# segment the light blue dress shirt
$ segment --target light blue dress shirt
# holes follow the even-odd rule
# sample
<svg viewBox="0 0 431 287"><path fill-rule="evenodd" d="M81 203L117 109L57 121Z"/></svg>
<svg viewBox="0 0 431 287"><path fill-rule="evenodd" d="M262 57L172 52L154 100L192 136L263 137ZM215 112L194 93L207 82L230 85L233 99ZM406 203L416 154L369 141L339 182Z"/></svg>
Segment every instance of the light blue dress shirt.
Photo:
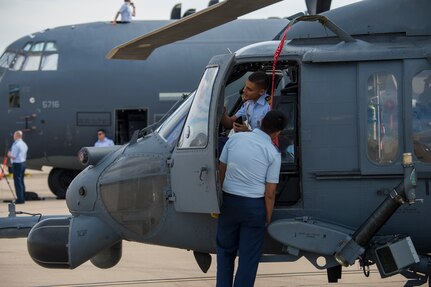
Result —
<svg viewBox="0 0 431 287"><path fill-rule="evenodd" d="M26 144L22 139L18 139L17 141L16 139L12 146L11 151L12 158L11 159L11 163L24 163L26 160L28 148Z"/></svg>
<svg viewBox="0 0 431 287"><path fill-rule="evenodd" d="M265 98L269 95L264 93L256 102L250 100L244 103L240 109L236 112L235 117L239 118L243 116L246 116L252 130L256 128L260 128L262 119L269 111L270 107Z"/></svg>
<svg viewBox="0 0 431 287"><path fill-rule="evenodd" d="M119 12L121 15L121 21L126 22L131 22L132 20L132 14L133 10L131 6L131 5L124 3L120 8Z"/></svg>
<svg viewBox="0 0 431 287"><path fill-rule="evenodd" d="M265 183L278 183L281 163L281 155L272 142L270 136L259 129L255 129L251 132L237 133L231 136L224 147L220 157L220 161L226 164L227 168L223 185L223 190L228 193L241 196L253 198L259 198L264 196L265 190Z"/></svg>
<svg viewBox="0 0 431 287"><path fill-rule="evenodd" d="M114 142L110 139L107 137L105 137L103 141L98 140L94 145L96 147L105 147L114 146Z"/></svg>

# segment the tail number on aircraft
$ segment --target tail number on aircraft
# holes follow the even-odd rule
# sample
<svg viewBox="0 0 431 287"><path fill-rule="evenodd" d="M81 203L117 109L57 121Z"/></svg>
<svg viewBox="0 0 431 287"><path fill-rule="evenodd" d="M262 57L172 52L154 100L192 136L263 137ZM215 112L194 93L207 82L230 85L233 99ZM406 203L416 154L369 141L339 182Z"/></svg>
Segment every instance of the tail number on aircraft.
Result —
<svg viewBox="0 0 431 287"><path fill-rule="evenodd" d="M58 100L49 100L45 101L42 101L42 105L43 109L56 109L60 108L60 101Z"/></svg>

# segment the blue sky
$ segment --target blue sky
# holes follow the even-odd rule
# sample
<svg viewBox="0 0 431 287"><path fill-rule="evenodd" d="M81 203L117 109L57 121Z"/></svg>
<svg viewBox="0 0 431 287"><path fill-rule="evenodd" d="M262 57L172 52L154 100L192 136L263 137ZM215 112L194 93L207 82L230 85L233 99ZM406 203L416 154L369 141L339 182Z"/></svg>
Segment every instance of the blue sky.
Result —
<svg viewBox="0 0 431 287"><path fill-rule="evenodd" d="M76 0L72 1L68 0L0 0L0 53L12 42L28 34L50 28L67 25L100 21L111 21L114 17L117 11L123 2L122 0ZM182 11L192 8L199 10L205 9L210 0L134 0L137 10L137 15L135 19L139 20L150 19L169 19L172 7L178 3L182 3ZM306 8L304 0L286 0L281 2L244 16L241 18L265 18L273 16L278 17L286 17L305 10ZM346 5L355 2L359 0L332 0L332 8Z"/></svg>

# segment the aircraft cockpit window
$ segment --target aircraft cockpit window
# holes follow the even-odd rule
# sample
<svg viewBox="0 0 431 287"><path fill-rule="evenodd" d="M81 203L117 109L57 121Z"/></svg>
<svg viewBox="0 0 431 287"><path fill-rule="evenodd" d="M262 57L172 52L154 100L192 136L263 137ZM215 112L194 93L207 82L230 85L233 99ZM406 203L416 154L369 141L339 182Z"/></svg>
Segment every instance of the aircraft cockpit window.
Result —
<svg viewBox="0 0 431 287"><path fill-rule="evenodd" d="M48 71L57 70L58 58L58 54L56 53L52 54L47 54L42 57L41 68L42 71Z"/></svg>
<svg viewBox="0 0 431 287"><path fill-rule="evenodd" d="M208 141L208 132L209 128L208 117L211 99L211 95L218 70L218 67L211 67L206 69L195 95L193 102L181 135L178 145L179 148L206 148Z"/></svg>
<svg viewBox="0 0 431 287"><path fill-rule="evenodd" d="M45 43L43 42L37 42L39 43L35 43L31 48L31 51L34 52L41 52L45 49L44 48Z"/></svg>
<svg viewBox="0 0 431 287"><path fill-rule="evenodd" d="M412 122L414 153L419 160L426 163L431 163L431 70L424 70L415 76L412 81L412 111L413 117Z"/></svg>
<svg viewBox="0 0 431 287"><path fill-rule="evenodd" d="M30 42L26 43L26 44L23 48L22 50L27 52L31 50L32 44L32 42Z"/></svg>
<svg viewBox="0 0 431 287"><path fill-rule="evenodd" d="M15 57L15 53L6 51L2 56L0 59L0 67L7 68L9 68L13 61Z"/></svg>
<svg viewBox="0 0 431 287"><path fill-rule="evenodd" d="M18 54L14 60L14 62L10 65L10 69L16 71L20 70L25 60L25 56L21 54Z"/></svg>
<svg viewBox="0 0 431 287"><path fill-rule="evenodd" d="M57 51L57 47L55 42L47 42L45 47L45 51L48 52L53 52Z"/></svg>
<svg viewBox="0 0 431 287"><path fill-rule="evenodd" d="M35 71L39 70L40 61L41 59L41 55L39 54L33 54L35 55L29 54L24 64L22 70L25 71Z"/></svg>
<svg viewBox="0 0 431 287"><path fill-rule="evenodd" d="M36 71L40 69L42 71L53 71L57 70L59 56L57 52L58 51L56 42L39 42L35 43L31 42L26 43L21 52L17 57L13 66L7 66L16 71L20 70L25 71Z"/></svg>
<svg viewBox="0 0 431 287"><path fill-rule="evenodd" d="M388 72L377 72L369 77L367 85L367 127L368 155L370 160L378 164L389 164L395 161L398 155L399 143L399 135L398 96L398 85L395 76Z"/></svg>

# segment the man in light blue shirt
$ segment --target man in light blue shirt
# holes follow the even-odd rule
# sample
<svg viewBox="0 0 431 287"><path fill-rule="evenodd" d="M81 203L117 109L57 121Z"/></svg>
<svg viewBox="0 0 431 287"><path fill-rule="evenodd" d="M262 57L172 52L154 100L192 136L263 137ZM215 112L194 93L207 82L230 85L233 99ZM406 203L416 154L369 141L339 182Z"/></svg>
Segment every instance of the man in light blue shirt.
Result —
<svg viewBox="0 0 431 287"><path fill-rule="evenodd" d="M268 94L266 93L269 83L269 79L265 72L261 71L258 71L251 74L247 80L243 89L243 96L247 101L242 106L233 116L229 117L226 114L222 119L222 125L227 128L233 128L235 132L242 131L250 131L256 128L260 128L261 122L263 118L270 109L270 107L266 100ZM239 118L243 119L243 123L234 122ZM246 120L248 124L244 123Z"/></svg>
<svg viewBox="0 0 431 287"><path fill-rule="evenodd" d="M136 12L135 5L129 0L125 0L123 5L121 6L114 19L115 20L111 22L114 23L130 23L132 20L132 16L134 17L136 16ZM121 14L121 21L117 21L118 16L120 16Z"/></svg>
<svg viewBox="0 0 431 287"><path fill-rule="evenodd" d="M24 177L26 166L26 160L28 148L26 144L22 139L23 135L22 131L17 130L14 134L13 139L14 137L14 142L11 149L8 153L8 157L9 157L12 164L13 175L14 179L14 184L17 197L15 204L21 204L25 203L25 190Z"/></svg>
<svg viewBox="0 0 431 287"><path fill-rule="evenodd" d="M98 141L93 145L96 147L106 147L113 146L114 144L114 142L106 136L106 131L103 129L99 129L97 132Z"/></svg>
<svg viewBox="0 0 431 287"><path fill-rule="evenodd" d="M235 256L239 254L238 267L233 287L250 287L254 285L255 278L262 251L264 237L266 230L265 226L270 223L275 199L276 186L278 182L281 163L281 155L272 142L286 126L287 120L283 113L274 110L267 113L263 119L260 129L255 129L251 132L236 133L229 138L221 154L219 167L220 177L223 188L223 202L220 216L218 220L217 239L217 287L232 286Z"/></svg>

